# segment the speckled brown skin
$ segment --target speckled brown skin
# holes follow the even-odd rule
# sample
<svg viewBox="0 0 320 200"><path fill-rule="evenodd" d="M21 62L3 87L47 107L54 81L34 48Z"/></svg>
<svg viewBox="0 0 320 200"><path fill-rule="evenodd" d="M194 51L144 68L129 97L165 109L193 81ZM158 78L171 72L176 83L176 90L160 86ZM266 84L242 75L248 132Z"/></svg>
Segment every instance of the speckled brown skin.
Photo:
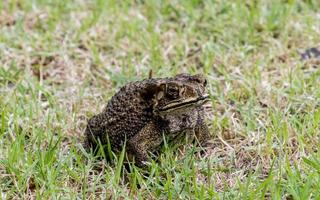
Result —
<svg viewBox="0 0 320 200"><path fill-rule="evenodd" d="M204 145L209 141L211 137L207 126L204 120L204 110L202 106L204 102L207 102L207 95L205 90L206 82L202 75L180 74L171 78L155 78L129 83L121 88L111 99L104 110L99 114L92 117L88 122L87 128L85 132L89 146L96 148L99 140L104 145L110 142L112 150L117 151L121 150L126 141L126 150L128 154L133 156L138 166L144 166L148 158L148 152L153 152L162 144L164 136L172 139L179 134L185 132L194 134L199 142Z"/></svg>

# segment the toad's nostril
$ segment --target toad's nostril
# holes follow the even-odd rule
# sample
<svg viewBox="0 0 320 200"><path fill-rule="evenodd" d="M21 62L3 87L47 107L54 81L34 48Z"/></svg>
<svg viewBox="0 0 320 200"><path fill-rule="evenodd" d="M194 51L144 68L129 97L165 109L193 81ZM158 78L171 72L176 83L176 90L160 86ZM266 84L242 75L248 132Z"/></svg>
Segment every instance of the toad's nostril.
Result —
<svg viewBox="0 0 320 200"><path fill-rule="evenodd" d="M206 86L207 84L207 80L205 78L204 81L203 85Z"/></svg>

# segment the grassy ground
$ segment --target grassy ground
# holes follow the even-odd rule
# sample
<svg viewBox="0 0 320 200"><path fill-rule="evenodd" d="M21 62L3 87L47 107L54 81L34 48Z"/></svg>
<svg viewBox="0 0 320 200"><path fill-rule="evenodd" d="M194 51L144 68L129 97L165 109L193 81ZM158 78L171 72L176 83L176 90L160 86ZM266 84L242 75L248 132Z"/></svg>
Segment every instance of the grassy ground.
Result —
<svg viewBox="0 0 320 200"><path fill-rule="evenodd" d="M320 5L317 0L259 1L198 1L148 1L144 3L139 1L71 0L62 1L44 0L5 0L0 3L0 198L9 199L43 198L82 199L104 198L175 199L320 199L320 154L319 150L320 134L320 67L312 61L301 62L298 51L320 44ZM213 107L212 132L216 145L204 156L199 156L192 145L177 147L170 145L164 148L158 162L153 162L147 175L134 167L130 173L123 170L121 156L112 163L97 159L84 151L81 142L87 118L102 110L108 100L120 86L129 81L146 78L150 69L159 77L171 76L179 72L204 73L208 78Z"/></svg>

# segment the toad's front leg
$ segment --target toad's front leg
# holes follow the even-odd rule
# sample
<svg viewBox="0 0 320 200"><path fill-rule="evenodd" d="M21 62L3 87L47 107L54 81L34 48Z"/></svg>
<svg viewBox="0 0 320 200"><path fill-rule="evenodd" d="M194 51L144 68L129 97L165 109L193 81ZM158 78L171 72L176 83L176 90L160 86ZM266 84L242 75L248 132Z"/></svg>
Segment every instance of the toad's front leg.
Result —
<svg viewBox="0 0 320 200"><path fill-rule="evenodd" d="M162 143L163 139L162 131L160 129L156 124L155 122L151 122L145 126L142 130L128 141L128 145L127 152L128 154L133 156L138 167L145 167L147 162L149 158L149 152L154 152L157 148Z"/></svg>
<svg viewBox="0 0 320 200"><path fill-rule="evenodd" d="M199 142L202 147L212 147L213 145L212 137L210 133L210 131L207 125L204 121L205 120L201 120L197 126L195 128L195 132L196 140Z"/></svg>

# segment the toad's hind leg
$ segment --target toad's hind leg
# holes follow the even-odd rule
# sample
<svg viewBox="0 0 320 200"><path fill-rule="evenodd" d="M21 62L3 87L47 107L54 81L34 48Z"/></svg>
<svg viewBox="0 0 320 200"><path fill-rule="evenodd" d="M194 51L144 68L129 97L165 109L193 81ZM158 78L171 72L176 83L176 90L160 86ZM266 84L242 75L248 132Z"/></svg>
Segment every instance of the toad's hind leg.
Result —
<svg viewBox="0 0 320 200"><path fill-rule="evenodd" d="M154 122L151 122L145 126L142 130L128 141L127 154L132 155L134 158L137 166L141 167L145 167L145 163L148 161L149 157L148 153L150 152L154 152L159 146L163 141L162 131L159 128Z"/></svg>
<svg viewBox="0 0 320 200"><path fill-rule="evenodd" d="M94 116L88 120L88 123L85 131L85 135L86 139L84 143L85 148L88 150L93 150L95 153L97 150L98 145L99 147L99 139L101 143L104 144L108 141L105 140L105 131L106 133L105 123L106 119L104 114L102 113L99 114Z"/></svg>

